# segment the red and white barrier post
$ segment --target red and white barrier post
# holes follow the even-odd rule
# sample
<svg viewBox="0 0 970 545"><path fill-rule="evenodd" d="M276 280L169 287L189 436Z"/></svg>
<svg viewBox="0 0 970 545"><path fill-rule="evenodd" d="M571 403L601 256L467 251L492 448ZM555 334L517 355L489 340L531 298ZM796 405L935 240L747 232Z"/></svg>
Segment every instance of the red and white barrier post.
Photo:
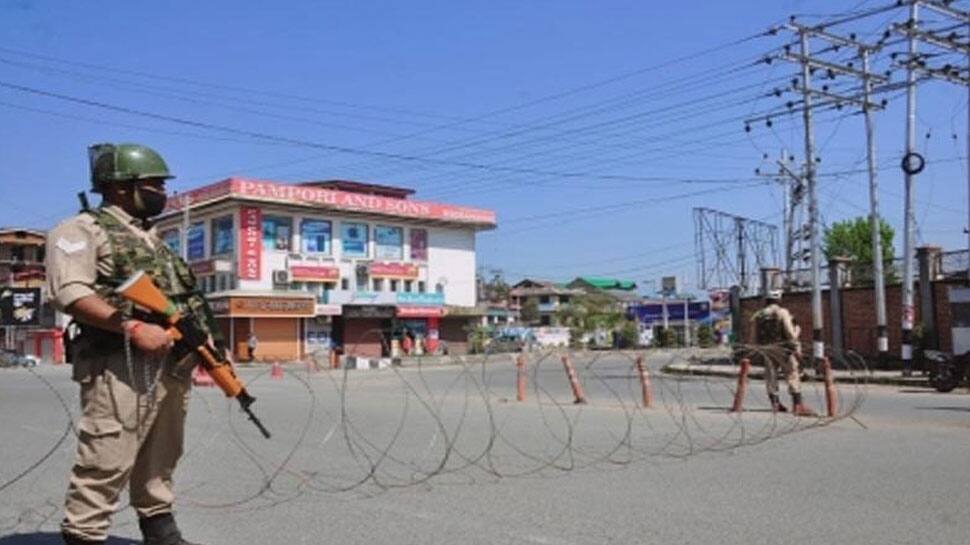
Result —
<svg viewBox="0 0 970 545"><path fill-rule="evenodd" d="M574 397L574 404L583 404L587 403L584 393L580 384L574 367L568 355L563 355L561 359L567 374Z"/></svg>
<svg viewBox="0 0 970 545"><path fill-rule="evenodd" d="M751 363L749 358L742 358L740 362L740 371L738 377L737 385L731 412L742 412L744 400L746 394L748 379L751 367Z"/></svg>
<svg viewBox="0 0 970 545"><path fill-rule="evenodd" d="M516 372L516 389L517 393L516 398L519 402L525 401L526 397L526 391L527 383L525 363L525 356L521 354L515 358Z"/></svg>
<svg viewBox="0 0 970 545"><path fill-rule="evenodd" d="M837 412L837 394L834 382L834 376L830 361L827 357L822 360L823 377L825 389L827 416L831 418L836 416Z"/></svg>
<svg viewBox="0 0 970 545"><path fill-rule="evenodd" d="M643 356L638 356L635 361L636 368L638 373L641 387L642 399L643 408L652 408L652 386L650 380L649 373L643 361Z"/></svg>

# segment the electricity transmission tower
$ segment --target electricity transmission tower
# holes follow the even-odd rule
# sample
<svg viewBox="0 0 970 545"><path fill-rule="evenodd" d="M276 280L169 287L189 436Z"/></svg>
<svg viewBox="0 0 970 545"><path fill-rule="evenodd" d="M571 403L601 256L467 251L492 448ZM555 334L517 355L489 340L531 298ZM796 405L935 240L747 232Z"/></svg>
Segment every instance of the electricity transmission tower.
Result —
<svg viewBox="0 0 970 545"><path fill-rule="evenodd" d="M743 295L757 294L760 288L760 269L766 267L776 267L778 263L778 229L775 225L707 208L694 208L695 244L699 282L702 289L728 288L737 285Z"/></svg>

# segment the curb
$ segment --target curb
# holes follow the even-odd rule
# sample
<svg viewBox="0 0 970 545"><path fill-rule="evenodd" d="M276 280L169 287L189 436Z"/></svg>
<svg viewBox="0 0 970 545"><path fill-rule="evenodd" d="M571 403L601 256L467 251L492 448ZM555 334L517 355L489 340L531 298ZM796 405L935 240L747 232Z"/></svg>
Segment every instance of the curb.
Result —
<svg viewBox="0 0 970 545"><path fill-rule="evenodd" d="M851 375L843 371L836 371L834 379L837 383L855 384L859 383L924 388L930 390L934 389L929 385L928 378L923 376L905 377L899 377L898 372L888 371L873 371ZM721 366L680 364L671 364L662 367L660 371L665 374L680 376L712 376L728 378L736 378L739 373L739 368L733 366L725 368ZM749 374L750 378L763 378L763 368L753 368ZM816 378L809 376L808 381L816 381L821 382L821 378ZM893 373L898 376L890 376L881 375L875 373Z"/></svg>

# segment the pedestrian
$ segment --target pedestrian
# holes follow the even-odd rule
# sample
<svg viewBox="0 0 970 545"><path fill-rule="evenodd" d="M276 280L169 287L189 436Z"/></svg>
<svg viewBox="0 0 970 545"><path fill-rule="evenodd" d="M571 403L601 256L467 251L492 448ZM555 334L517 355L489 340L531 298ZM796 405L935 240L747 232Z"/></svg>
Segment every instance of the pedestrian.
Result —
<svg viewBox="0 0 970 545"><path fill-rule="evenodd" d="M789 311L780 305L781 297L781 290L768 290L765 296L765 306L754 315L752 319L755 323L755 342L758 346L757 357L763 361L767 392L773 411L786 413L787 409L780 401L777 374L779 366L784 374L792 400L792 413L797 416L817 416L803 403L799 372L799 359L801 355L801 346L799 342L800 329Z"/></svg>
<svg viewBox="0 0 970 545"><path fill-rule="evenodd" d="M134 144L100 144L89 147L92 191L103 196L99 207L91 210L82 198L83 212L57 225L47 236L47 283L54 307L72 316L80 331L72 342L73 379L80 384L81 416L78 423L78 448L70 475L61 530L66 545L104 543L121 492L126 485L146 545L192 545L183 539L173 516L174 494L172 476L182 451L192 368L199 362L191 352L175 346L166 331L114 290L136 271L144 271L180 310L192 310L201 317L199 324L223 350L226 346L186 264L151 229L151 219L162 212L166 203L165 182L172 177L162 157L148 147Z"/></svg>
<svg viewBox="0 0 970 545"><path fill-rule="evenodd" d="M413 348L413 341L410 332L407 330L405 330L403 336L401 344L401 348L405 355L410 355Z"/></svg>
<svg viewBox="0 0 970 545"><path fill-rule="evenodd" d="M248 335L247 340L248 361L253 362L255 358L255 352L258 346L258 339L254 332L250 331Z"/></svg>

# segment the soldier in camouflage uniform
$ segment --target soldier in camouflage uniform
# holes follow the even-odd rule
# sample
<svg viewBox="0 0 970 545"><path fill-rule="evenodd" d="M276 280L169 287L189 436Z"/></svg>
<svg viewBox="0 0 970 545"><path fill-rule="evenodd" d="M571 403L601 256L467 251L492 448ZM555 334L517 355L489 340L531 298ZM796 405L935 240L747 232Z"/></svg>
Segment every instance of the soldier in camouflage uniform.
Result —
<svg viewBox="0 0 970 545"><path fill-rule="evenodd" d="M814 412L807 408L802 399L799 366L799 359L801 355L801 346L799 342L800 329L789 311L780 305L781 291L771 290L765 296L766 306L755 314L753 318L755 325L755 342L758 346L758 357L763 360L766 386L773 411L786 412L787 408L780 402L777 376L778 366L784 372L793 406L792 412L797 416L815 416Z"/></svg>
<svg viewBox="0 0 970 545"><path fill-rule="evenodd" d="M181 537L172 513L174 498L172 476L182 451L184 422L189 398L191 368L197 363L190 353L177 353L167 332L114 293L114 289L131 274L141 269L150 275L162 291L183 308L204 309L205 304L185 263L155 235L149 220L163 211L166 202L165 181L172 177L160 155L147 147L132 144L102 144L90 147L92 190L102 194L103 202L97 209L86 209L50 231L47 242L48 283L54 306L73 316L81 331L71 342L74 381L80 382L82 415L78 423L78 449L70 477L61 536L67 545L104 543L122 488L129 485L130 501L139 518L139 525L146 545L191 545ZM215 333L209 321L205 330Z"/></svg>

